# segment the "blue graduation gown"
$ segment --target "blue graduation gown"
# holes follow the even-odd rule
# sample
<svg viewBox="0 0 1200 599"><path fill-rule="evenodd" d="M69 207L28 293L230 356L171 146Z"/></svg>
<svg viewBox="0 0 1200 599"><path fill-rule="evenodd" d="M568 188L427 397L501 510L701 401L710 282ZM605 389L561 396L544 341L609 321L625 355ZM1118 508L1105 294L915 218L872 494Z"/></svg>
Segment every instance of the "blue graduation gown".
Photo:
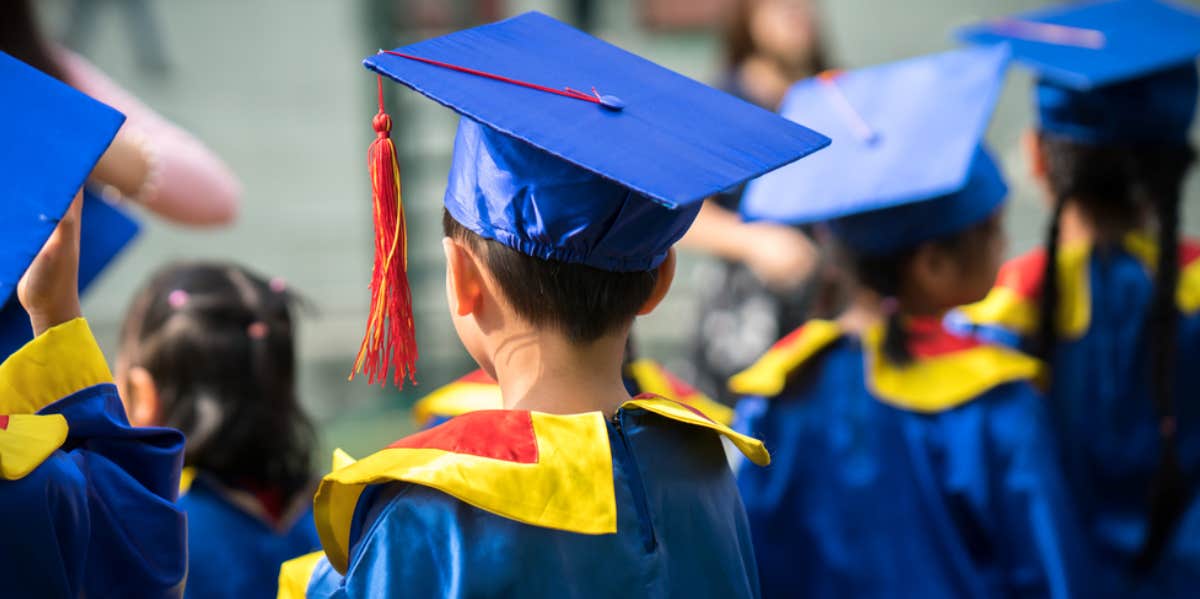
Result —
<svg viewBox="0 0 1200 599"><path fill-rule="evenodd" d="M881 353L879 327L860 338L844 335L833 322L812 321L777 344L757 364L730 380L734 391L751 395L737 405L739 431L761 438L774 456L771 467L739 469L738 482L749 515L764 597L1068 597L1080 593L1078 533L1074 532L1038 396L1027 380L1037 372L1037 363L1014 352L949 336L937 325L913 333L914 364L893 367Z"/></svg>
<svg viewBox="0 0 1200 599"><path fill-rule="evenodd" d="M307 588L308 597L530 597L697 596L758 597L758 584L745 514L718 433L725 435L754 461L764 464L769 458L760 443L737 434L683 404L644 395L626 404L610 421L597 412L564 416L512 410L488 410L469 413L416 435L326 477L317 496L317 524L327 555L316 564Z"/></svg>
<svg viewBox="0 0 1200 599"><path fill-rule="evenodd" d="M182 592L186 571L184 515L175 506L184 441L178 430L131 427L98 348L81 318L47 331L0 365L0 442L0 510L8 524L0 540L0 577L3 597L179 597Z"/></svg>
<svg viewBox="0 0 1200 599"><path fill-rule="evenodd" d="M276 597L279 566L285 561L319 549L320 543L312 518L311 495L306 495L285 514L281 523L272 523L252 495L227 489L201 472L192 482L178 503L188 516L189 577L185 595L188 599L214 599L230 597Z"/></svg>
<svg viewBox="0 0 1200 599"><path fill-rule="evenodd" d="M1173 540L1153 573L1133 577L1130 565L1139 550L1145 533L1149 491L1159 456L1158 422L1148 377L1150 360L1146 324L1153 297L1153 267L1157 258L1156 243L1142 235L1130 235L1116 247L1096 248L1083 244L1064 246L1059 251L1060 305L1058 312L1059 332L1053 360L1053 380L1048 401L1054 437L1064 461L1064 468L1090 544L1098 559L1095 577L1117 596L1182 596L1196 593L1200 585L1200 496L1194 495L1189 511L1179 523ZM1192 490L1200 488L1200 385L1195 369L1200 359L1200 245L1186 241L1180 248L1175 399L1180 463ZM997 286L985 300L956 314L952 324L966 327L978 334L1030 349L1035 340L1045 256L1040 249L1012 260L1001 271Z"/></svg>

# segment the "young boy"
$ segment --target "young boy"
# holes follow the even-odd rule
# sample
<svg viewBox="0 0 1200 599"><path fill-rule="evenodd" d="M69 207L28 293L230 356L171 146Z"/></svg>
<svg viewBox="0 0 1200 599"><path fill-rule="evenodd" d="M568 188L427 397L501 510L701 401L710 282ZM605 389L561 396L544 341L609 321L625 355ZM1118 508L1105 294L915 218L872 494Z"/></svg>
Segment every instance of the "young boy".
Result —
<svg viewBox="0 0 1200 599"><path fill-rule="evenodd" d="M184 520L174 504L183 447L183 435L168 429L132 429L128 424L106 364L80 313L78 293L81 197L75 193L122 123L122 115L0 52L0 117L5 135L0 150L0 179L10 183L0 205L0 304L15 295L29 315L34 339L0 365L0 508L7 526L0 538L0 571L5 597L168 597L181 595L186 570Z"/></svg>
<svg viewBox="0 0 1200 599"><path fill-rule="evenodd" d="M455 328L469 352L500 387L504 409L472 412L408 438L325 478L314 503L325 553L307 585L308 596L711 596L754 597L759 591L744 513L719 440L723 434L757 464L769 459L761 444L668 399L652 396L629 397L620 376L625 344L634 316L652 311L670 287L676 259L670 246L687 230L703 197L808 154L829 142L825 138L536 13L438 38L367 59L366 65L462 113L445 202L443 247L447 258L447 292ZM557 92L566 84L595 93Z"/></svg>

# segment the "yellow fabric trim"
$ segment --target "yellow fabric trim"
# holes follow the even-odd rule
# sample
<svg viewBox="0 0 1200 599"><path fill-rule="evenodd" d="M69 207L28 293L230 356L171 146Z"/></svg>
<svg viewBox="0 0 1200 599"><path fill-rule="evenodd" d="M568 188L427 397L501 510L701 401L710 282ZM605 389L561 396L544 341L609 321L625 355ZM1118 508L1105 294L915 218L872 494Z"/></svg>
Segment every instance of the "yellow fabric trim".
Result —
<svg viewBox="0 0 1200 599"><path fill-rule="evenodd" d="M1034 380L1040 372L1040 364L1037 360L998 345L983 345L934 357L919 358L904 366L893 365L884 357L881 346L883 331L882 326L873 326L864 336L869 388L883 402L905 410L926 413L938 413L969 402L990 389L1005 383L1021 380Z"/></svg>
<svg viewBox="0 0 1200 599"><path fill-rule="evenodd" d="M0 364L0 414L32 414L57 400L94 385L111 382L112 378L102 353L84 319L78 318L49 329L31 341Z"/></svg>
<svg viewBox="0 0 1200 599"><path fill-rule="evenodd" d="M503 405L500 389L497 384L455 381L438 389L416 402L412 410L413 417L418 424L423 426L434 416L452 417L471 412L488 409L502 409Z"/></svg>
<svg viewBox="0 0 1200 599"><path fill-rule="evenodd" d="M4 480L18 480L25 477L52 455L65 442L68 432L67 420L60 414L50 415L10 415L7 428L0 431L0 477Z"/></svg>
<svg viewBox="0 0 1200 599"><path fill-rule="evenodd" d="M1077 338L1086 332L1090 324L1090 286L1087 266L1091 255L1091 246L1087 244L1073 244L1059 248L1057 272L1058 277L1059 303L1057 314L1060 337ZM1022 297L1006 286L997 286L991 290L985 300L958 309L969 322L980 325L997 326L1024 336L1033 334L1038 327L1039 311L1036 299Z"/></svg>
<svg viewBox="0 0 1200 599"><path fill-rule="evenodd" d="M730 389L738 394L771 397L777 395L783 391L789 375L807 360L841 336L842 332L835 322L822 320L812 320L803 325L798 337L771 348L754 364L747 369L733 376L728 383Z"/></svg>
<svg viewBox="0 0 1200 599"><path fill-rule="evenodd" d="M335 569L343 574L348 566L350 526L359 497L368 485L400 481L431 487L491 513L531 525L585 534L616 533L616 503L610 450L604 418L599 412L569 415L555 415L533 412L532 419L538 447L538 463L526 464L445 451L440 449L406 448L385 449L324 477L315 496L314 513L318 532L330 562Z"/></svg>
<svg viewBox="0 0 1200 599"><path fill-rule="evenodd" d="M731 424L733 420L733 410L727 406L716 402L709 398L698 390L686 397L678 397L662 365L650 359L638 359L628 365L630 373L637 383L638 387L641 392L668 398L687 404L699 410L713 420L725 425Z"/></svg>
<svg viewBox="0 0 1200 599"><path fill-rule="evenodd" d="M188 466L190 467L184 467L181 471L179 486L179 496L181 497L189 491L197 475L196 468Z"/></svg>
<svg viewBox="0 0 1200 599"><path fill-rule="evenodd" d="M335 448L332 454L331 467L331 472L339 470L356 462L357 460L341 448Z"/></svg>
<svg viewBox="0 0 1200 599"><path fill-rule="evenodd" d="M677 402L662 398L642 398L632 400L623 404L622 408L637 407L672 420L708 429L716 432L730 440L750 461L760 466L767 466L770 462L770 455L761 441L737 432L725 425L703 417Z"/></svg>
<svg viewBox="0 0 1200 599"><path fill-rule="evenodd" d="M1200 310L1200 259L1189 265L1181 265L1176 293L1176 303L1182 314L1189 315ZM1124 240L1124 246L1130 253L1135 255L1147 270L1152 273L1156 271L1158 256L1158 246L1156 241L1152 236L1139 232L1127 234Z"/></svg>
<svg viewBox="0 0 1200 599"><path fill-rule="evenodd" d="M285 561L281 566L279 574L277 599L304 599L307 593L307 589L316 568L325 553L318 551Z"/></svg>

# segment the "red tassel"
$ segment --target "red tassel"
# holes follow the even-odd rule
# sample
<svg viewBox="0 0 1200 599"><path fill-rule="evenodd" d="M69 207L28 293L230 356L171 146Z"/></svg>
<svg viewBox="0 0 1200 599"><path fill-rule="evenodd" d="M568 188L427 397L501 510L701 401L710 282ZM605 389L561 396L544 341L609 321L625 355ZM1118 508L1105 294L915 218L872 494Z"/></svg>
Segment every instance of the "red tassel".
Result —
<svg viewBox="0 0 1200 599"><path fill-rule="evenodd" d="M415 364L418 355L416 343L411 292L407 276L406 226L401 195L400 176L395 147L390 137L391 119L384 111L382 85L382 78L378 76L379 110L372 123L377 136L368 149L368 166L372 181L375 242L375 254L370 287L371 297L369 321L350 379L360 371L367 375L370 383L384 383L391 369L396 387L402 387L404 377L415 383Z"/></svg>

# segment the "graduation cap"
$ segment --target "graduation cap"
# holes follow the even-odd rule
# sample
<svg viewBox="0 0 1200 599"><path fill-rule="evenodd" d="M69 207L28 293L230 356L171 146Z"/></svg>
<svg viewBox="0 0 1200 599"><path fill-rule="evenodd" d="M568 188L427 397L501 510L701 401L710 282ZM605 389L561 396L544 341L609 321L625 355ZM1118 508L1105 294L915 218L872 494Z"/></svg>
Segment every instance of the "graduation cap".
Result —
<svg viewBox="0 0 1200 599"><path fill-rule="evenodd" d="M5 53L0 53L0 128L0 181L5 181L4 194L0 201L0 306L6 305L14 294L18 281L53 231L97 161L111 142L125 118L122 114Z"/></svg>
<svg viewBox="0 0 1200 599"><path fill-rule="evenodd" d="M1041 130L1086 143L1184 143L1194 115L1199 90L1195 61L1200 52L1200 12L1153 0L1108 0L1069 4L972 25L957 32L960 38L974 44L1009 43L1016 59L1031 68L1038 76L1035 92Z"/></svg>
<svg viewBox="0 0 1200 599"><path fill-rule="evenodd" d="M791 224L829 222L839 239L858 252L881 255L959 232L993 214L1008 192L1000 173L981 142L1000 90L1008 58L1008 52L1003 46L956 50L848 72L829 72L794 84L780 107L783 117L803 120L838 140L828 150L752 181L740 205L746 220L766 220Z"/></svg>
<svg viewBox="0 0 1200 599"><path fill-rule="evenodd" d="M136 219L119 207L111 204L85 187L83 198L80 237L79 290L81 295L105 268L110 264L139 233L140 226ZM29 317L15 297L11 297L0 309L0 362L32 339L32 328Z"/></svg>
<svg viewBox="0 0 1200 599"><path fill-rule="evenodd" d="M572 28L545 15L531 12L500 22L439 37L367 58L364 66L413 89L461 114L444 204L450 214L467 229L535 257L624 272L656 269L698 213L700 200L823 148L830 141L824 136ZM402 229L387 222L377 226L377 250L394 245L389 230ZM372 151L374 180L387 179L391 165ZM382 139L391 123L381 111L374 123ZM367 338L378 337L371 331L383 320L373 316Z"/></svg>

